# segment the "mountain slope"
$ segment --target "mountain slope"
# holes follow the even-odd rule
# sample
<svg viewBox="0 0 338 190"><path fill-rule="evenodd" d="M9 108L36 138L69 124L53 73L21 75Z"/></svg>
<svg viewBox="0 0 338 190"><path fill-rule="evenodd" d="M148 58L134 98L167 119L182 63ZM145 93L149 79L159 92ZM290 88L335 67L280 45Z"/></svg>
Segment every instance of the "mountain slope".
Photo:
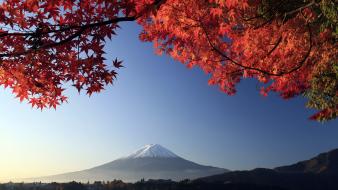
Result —
<svg viewBox="0 0 338 190"><path fill-rule="evenodd" d="M338 175L338 149L333 150L326 153L319 154L319 155L309 160L299 162L295 164L275 168L276 171L283 172L300 172L321 173L326 173Z"/></svg>
<svg viewBox="0 0 338 190"><path fill-rule="evenodd" d="M311 159L287 166L278 167L274 169L267 169L261 168L248 171L235 171L197 179L196 181L202 181L210 183L223 183L246 184L268 185L283 188L287 190L338 190L338 148L329 152L321 154Z"/></svg>
<svg viewBox="0 0 338 190"><path fill-rule="evenodd" d="M225 169L201 165L184 159L178 156L169 150L160 145L154 144L156 145L147 145L141 148L141 149L130 155L93 168L81 171L45 177L34 179L34 181L52 182L53 181L59 182L78 181L84 182L91 181L110 181L116 179L120 179L127 182L134 182L143 178L146 179L170 179L174 180L191 179L228 172Z"/></svg>
<svg viewBox="0 0 338 190"><path fill-rule="evenodd" d="M312 173L294 173L278 172L274 170L270 169L265 169L261 168L248 171L236 171L207 177L198 179L195 181L201 181L209 183L216 183L239 184L254 184L259 185L270 186L287 190L338 190L338 177L329 175L316 174Z"/></svg>

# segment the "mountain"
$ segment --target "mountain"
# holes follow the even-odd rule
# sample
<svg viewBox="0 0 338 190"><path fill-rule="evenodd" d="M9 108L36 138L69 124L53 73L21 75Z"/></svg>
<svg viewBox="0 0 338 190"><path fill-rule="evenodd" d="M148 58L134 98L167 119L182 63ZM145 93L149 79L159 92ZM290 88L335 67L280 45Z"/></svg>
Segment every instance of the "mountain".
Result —
<svg viewBox="0 0 338 190"><path fill-rule="evenodd" d="M317 156L309 160L299 162L295 164L275 168L276 171L283 172L298 172L327 174L331 174L338 175L338 149L334 149L334 150L324 153L320 154Z"/></svg>
<svg viewBox="0 0 338 190"><path fill-rule="evenodd" d="M174 153L160 145L156 144L150 144L152 145L147 145L130 155L113 161L96 167L81 171L62 174L32 179L27 181L57 182L80 181L80 182L107 181L111 181L115 179L119 179L128 182L134 182L144 178L145 179L169 179L173 180L192 179L226 172L229 170L210 166L205 166L184 159L178 156Z"/></svg>
<svg viewBox="0 0 338 190"><path fill-rule="evenodd" d="M210 183L220 183L243 184L251 184L272 186L285 189L286 190L338 190L338 149L327 152L327 153L323 153L311 159L287 166L278 167L274 169L259 168L248 171L235 171L206 177L195 180Z"/></svg>

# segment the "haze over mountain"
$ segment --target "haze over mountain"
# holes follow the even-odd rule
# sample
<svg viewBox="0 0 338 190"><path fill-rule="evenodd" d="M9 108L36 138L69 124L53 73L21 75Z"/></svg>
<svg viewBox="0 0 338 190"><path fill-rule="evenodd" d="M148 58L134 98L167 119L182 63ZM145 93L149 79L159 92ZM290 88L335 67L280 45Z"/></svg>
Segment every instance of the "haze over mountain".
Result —
<svg viewBox="0 0 338 190"><path fill-rule="evenodd" d="M25 180L26 181L58 182L81 181L79 182L108 181L116 179L120 179L126 182L134 182L144 178L145 179L169 179L173 180L192 179L223 173L229 170L210 166L205 166L184 159L178 156L174 153L160 145L156 144L149 144L151 145L146 145L137 151L130 155L113 161L90 169L57 175L56 175Z"/></svg>

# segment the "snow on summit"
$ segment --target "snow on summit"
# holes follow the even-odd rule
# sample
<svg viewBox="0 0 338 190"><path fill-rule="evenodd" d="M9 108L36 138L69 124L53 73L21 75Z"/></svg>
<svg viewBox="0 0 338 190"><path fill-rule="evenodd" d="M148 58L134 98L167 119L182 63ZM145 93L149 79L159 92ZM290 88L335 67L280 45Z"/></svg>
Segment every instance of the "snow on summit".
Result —
<svg viewBox="0 0 338 190"><path fill-rule="evenodd" d="M154 158L158 157L165 158L177 158L178 156L169 150L158 144L148 144L150 145L146 145L132 154L127 157L128 158L141 158L150 157Z"/></svg>

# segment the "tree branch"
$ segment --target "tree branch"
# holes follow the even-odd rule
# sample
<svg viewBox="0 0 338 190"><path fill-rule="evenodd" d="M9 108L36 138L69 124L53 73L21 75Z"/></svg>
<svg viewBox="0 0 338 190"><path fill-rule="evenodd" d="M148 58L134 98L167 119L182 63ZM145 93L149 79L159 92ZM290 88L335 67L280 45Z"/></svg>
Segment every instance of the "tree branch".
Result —
<svg viewBox="0 0 338 190"><path fill-rule="evenodd" d="M266 70L265 70L258 68L243 65L229 57L214 44L212 43L208 33L207 32L205 28L204 28L202 24L201 26L206 36L207 40L213 51L214 51L220 55L233 64L242 68L245 69L257 71L263 74L273 76L281 76L292 73L293 72L301 68L306 61L309 56L312 49L312 34L311 29L309 24L307 24L307 26L309 34L309 48L302 60L297 64L297 66L287 71L282 71L278 73L272 73ZM277 44L270 53L271 52L276 48L279 43L278 41Z"/></svg>
<svg viewBox="0 0 338 190"><path fill-rule="evenodd" d="M85 31L90 28L91 28L104 25L116 23L124 21L131 21L135 20L135 17L117 17L117 18L102 22L94 23L93 23L86 25L77 27L75 27L80 29L73 34L64 39L59 41L60 42L56 42L45 44L44 44L34 49L30 49L23 51L19 51L17 52L0 54L0 58L3 57L12 57L19 56L31 53L41 49L47 49L61 45L65 44L71 41L82 34ZM13 35L18 35L18 33L17 33ZM74 26L73 30L75 28Z"/></svg>
<svg viewBox="0 0 338 190"><path fill-rule="evenodd" d="M155 0L153 4L150 6L148 6L137 15L135 16L117 17L112 19L100 22L93 23L82 25L69 25L64 27L57 30L51 30L43 31L27 32L23 33L19 32L8 33L0 33L0 39L1 37L12 36L36 36L37 34L41 35L53 33L64 32L72 30L77 30L75 33L60 41L46 44L44 44L36 48L23 51L8 53L6 53L0 54L0 58L5 57L12 57L24 55L34 52L41 49L47 49L62 45L67 43L70 42L77 37L78 37L84 32L89 29L106 25L115 24L119 22L134 21L141 17L148 12L155 9L158 10L162 4L166 2L166 0Z"/></svg>
<svg viewBox="0 0 338 190"><path fill-rule="evenodd" d="M282 35L277 41L273 48L268 52L267 56L271 55L276 48L278 47L282 40Z"/></svg>

